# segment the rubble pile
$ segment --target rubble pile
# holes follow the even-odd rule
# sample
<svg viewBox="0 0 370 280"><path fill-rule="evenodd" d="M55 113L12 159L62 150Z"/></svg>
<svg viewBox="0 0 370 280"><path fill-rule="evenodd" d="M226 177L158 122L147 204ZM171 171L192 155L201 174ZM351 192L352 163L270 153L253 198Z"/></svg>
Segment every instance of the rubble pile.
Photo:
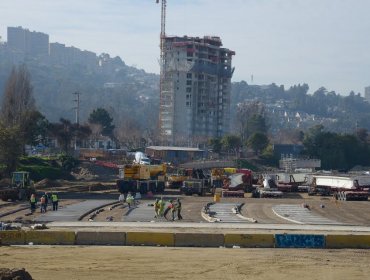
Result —
<svg viewBox="0 0 370 280"><path fill-rule="evenodd" d="M75 169L75 170L71 172L71 175L75 177L78 180L90 180L94 179L98 177L98 175L93 174L89 169L82 167L78 168Z"/></svg>
<svg viewBox="0 0 370 280"><path fill-rule="evenodd" d="M35 182L35 187L38 189L52 188L61 187L61 185L58 181L54 181L46 178L36 183Z"/></svg>
<svg viewBox="0 0 370 280"><path fill-rule="evenodd" d="M15 268L11 269L7 268L0 268L0 279L3 280L31 280L33 279L31 275L23 268Z"/></svg>

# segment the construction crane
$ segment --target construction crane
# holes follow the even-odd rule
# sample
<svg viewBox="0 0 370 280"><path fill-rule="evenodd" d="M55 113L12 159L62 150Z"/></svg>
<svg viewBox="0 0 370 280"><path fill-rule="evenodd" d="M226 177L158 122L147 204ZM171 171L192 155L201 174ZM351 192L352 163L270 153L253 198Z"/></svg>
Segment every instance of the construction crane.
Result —
<svg viewBox="0 0 370 280"><path fill-rule="evenodd" d="M160 44L160 109L159 122L160 132L161 130L161 126L162 122L161 117L161 108L164 104L163 90L164 76L165 70L164 72L165 60L165 46L164 48L165 41L166 31L165 33L166 23L166 12L167 0L160 0L156 0L157 5L161 1L161 23Z"/></svg>

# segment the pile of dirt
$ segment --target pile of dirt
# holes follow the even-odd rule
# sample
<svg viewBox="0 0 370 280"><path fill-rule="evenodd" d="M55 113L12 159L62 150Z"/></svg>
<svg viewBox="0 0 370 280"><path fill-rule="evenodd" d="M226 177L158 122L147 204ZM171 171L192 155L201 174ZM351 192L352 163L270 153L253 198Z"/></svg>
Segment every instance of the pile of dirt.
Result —
<svg viewBox="0 0 370 280"><path fill-rule="evenodd" d="M44 189L45 188L54 188L61 187L61 184L57 181L52 180L45 178L47 179L44 179L36 183L35 184L36 189L40 188Z"/></svg>
<svg viewBox="0 0 370 280"><path fill-rule="evenodd" d="M89 169L82 167L78 167L80 168L76 168L73 172L72 170L71 175L77 179L78 180L92 180L98 177L98 175L93 174Z"/></svg>
<svg viewBox="0 0 370 280"><path fill-rule="evenodd" d="M23 268L15 268L11 269L5 268L0 268L0 280L31 280L33 279L31 275Z"/></svg>

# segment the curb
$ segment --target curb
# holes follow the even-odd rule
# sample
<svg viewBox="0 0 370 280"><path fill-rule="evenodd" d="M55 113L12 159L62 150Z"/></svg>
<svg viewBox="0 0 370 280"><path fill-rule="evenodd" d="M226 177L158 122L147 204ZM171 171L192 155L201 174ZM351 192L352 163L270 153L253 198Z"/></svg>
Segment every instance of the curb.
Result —
<svg viewBox="0 0 370 280"><path fill-rule="evenodd" d="M91 209L83 214L78 218L78 221L80 221L88 215L92 213L93 212L94 212L99 209L102 208L112 205L118 204L121 202L117 201L113 201L115 202L111 202L92 209Z"/></svg>

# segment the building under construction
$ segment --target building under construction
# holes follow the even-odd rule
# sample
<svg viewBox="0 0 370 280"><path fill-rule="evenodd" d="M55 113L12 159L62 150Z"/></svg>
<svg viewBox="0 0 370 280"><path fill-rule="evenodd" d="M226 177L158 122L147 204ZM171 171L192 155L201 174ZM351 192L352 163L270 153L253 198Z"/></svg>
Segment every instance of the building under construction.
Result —
<svg viewBox="0 0 370 280"><path fill-rule="evenodd" d="M231 79L234 70L232 66L232 57L236 53L222 46L221 38L206 36L202 38L196 37L173 37L165 36L163 40L163 68L161 72L161 84L160 125L161 133L169 143L178 143L191 140L202 139L206 137L218 137L224 135L229 132Z"/></svg>

